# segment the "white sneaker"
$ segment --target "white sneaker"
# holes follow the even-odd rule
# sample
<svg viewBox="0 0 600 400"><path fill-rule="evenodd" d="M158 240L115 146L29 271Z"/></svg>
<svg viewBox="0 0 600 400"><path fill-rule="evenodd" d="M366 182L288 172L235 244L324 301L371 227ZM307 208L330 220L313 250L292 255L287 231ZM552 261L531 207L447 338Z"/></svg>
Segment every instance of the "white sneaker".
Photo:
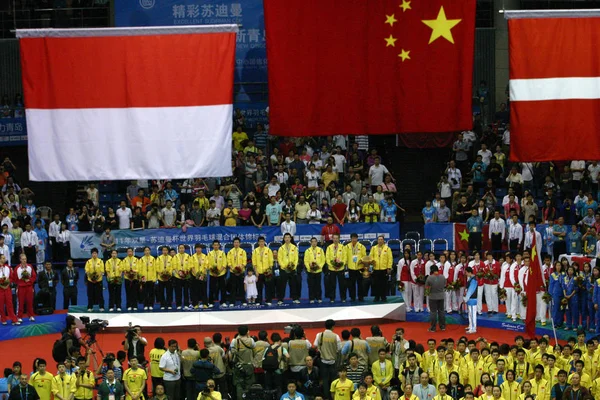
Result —
<svg viewBox="0 0 600 400"><path fill-rule="evenodd" d="M322 304L322 300L320 299L316 301L320 304L321 302Z"/></svg>
<svg viewBox="0 0 600 400"><path fill-rule="evenodd" d="M231 308L235 307L235 303L234 305L233 303L229 305L229 308Z"/></svg>
<svg viewBox="0 0 600 400"><path fill-rule="evenodd" d="M114 312L114 308L110 308L109 311L110 312Z"/></svg>
<svg viewBox="0 0 600 400"><path fill-rule="evenodd" d="M106 310L104 308L100 308L99 310L100 312L104 312Z"/></svg>
<svg viewBox="0 0 600 400"><path fill-rule="evenodd" d="M207 307L212 308L214 307L214 304L210 303L212 304L208 304L210 305Z"/></svg>
<svg viewBox="0 0 600 400"><path fill-rule="evenodd" d="M313 304L316 302L314 300L309 300L311 301L308 303Z"/></svg>
<svg viewBox="0 0 600 400"><path fill-rule="evenodd" d="M18 322L13 323L13 325L20 325L21 323L21 321L16 321Z"/></svg>
<svg viewBox="0 0 600 400"><path fill-rule="evenodd" d="M8 322L4 321L3 320L2 325L7 325L7 323Z"/></svg>
<svg viewBox="0 0 600 400"><path fill-rule="evenodd" d="M172 306L168 306L168 310L172 310L174 308Z"/></svg>
<svg viewBox="0 0 600 400"><path fill-rule="evenodd" d="M294 300L295 305L296 304L300 304L300 300Z"/></svg>
<svg viewBox="0 0 600 400"><path fill-rule="evenodd" d="M123 310L121 308L117 308L117 312L121 312Z"/></svg>
<svg viewBox="0 0 600 400"><path fill-rule="evenodd" d="M177 310L181 310L181 306L177 306L176 310L177 308Z"/></svg>
<svg viewBox="0 0 600 400"><path fill-rule="evenodd" d="M88 312L92 312L92 308L88 308L87 310Z"/></svg>
<svg viewBox="0 0 600 400"><path fill-rule="evenodd" d="M160 310L165 310L165 307L162 307L161 305Z"/></svg>
<svg viewBox="0 0 600 400"><path fill-rule="evenodd" d="M132 307L128 307L127 310L128 311L132 311Z"/></svg>
<svg viewBox="0 0 600 400"><path fill-rule="evenodd" d="M265 303L267 306L271 306L273 304L271 302L267 302Z"/></svg>
<svg viewBox="0 0 600 400"><path fill-rule="evenodd" d="M406 312L411 312L414 311L410 308L406 308Z"/></svg>
<svg viewBox="0 0 600 400"><path fill-rule="evenodd" d="M283 305L283 301L278 301L278 303L276 303L280 306Z"/></svg>
<svg viewBox="0 0 600 400"><path fill-rule="evenodd" d="M242 302L242 306L247 306L247 303L244 302L243 304Z"/></svg>
<svg viewBox="0 0 600 400"><path fill-rule="evenodd" d="M29 321L34 322L35 322L35 319L32 315L29 319Z"/></svg>
<svg viewBox="0 0 600 400"><path fill-rule="evenodd" d="M22 318L18 318L18 322L21 323L23 322Z"/></svg>

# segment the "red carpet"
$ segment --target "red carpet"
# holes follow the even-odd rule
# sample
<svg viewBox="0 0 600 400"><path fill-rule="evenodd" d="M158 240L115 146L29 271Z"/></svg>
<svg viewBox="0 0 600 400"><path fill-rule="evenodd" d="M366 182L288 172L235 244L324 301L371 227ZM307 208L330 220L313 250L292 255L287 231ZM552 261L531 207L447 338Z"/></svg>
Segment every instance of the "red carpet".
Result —
<svg viewBox="0 0 600 400"><path fill-rule="evenodd" d="M0 366L4 368L11 367L14 361L21 361L24 367L24 371L29 372L34 359L38 357L45 358L49 365L49 370L53 374L56 370L52 356L52 347L55 340L59 338L58 334L26 338L0 342L0 347L2 355L2 362ZM405 331L405 339L414 340L426 347L427 339L432 337L438 340L451 337L456 341L465 334L465 325L448 325L446 332L427 333L429 324L412 322L399 322L399 323L380 325L384 335L390 341L397 327L403 327ZM181 348L186 348L187 339L192 337L202 344L203 337L210 336L215 332L175 332L167 334L144 334L149 343L147 353L153 346L154 339L160 335L166 340L174 338L178 341ZM471 339L475 339L480 336L485 337L489 342L496 341L500 343L513 343L514 333L497 329L481 328L476 334L467 336ZM100 333L97 337L98 344L104 352L115 352L122 349L121 343L124 338L124 334L114 333ZM307 340L313 341L316 335L321 329L306 329ZM363 337L370 336L370 326L359 326ZM334 330L339 335L343 329L350 329L351 327L336 326ZM233 339L235 332L221 332L224 338L228 336ZM283 328L275 330L283 335ZM257 331L250 330L252 335L256 335ZM99 362L102 356L98 355Z"/></svg>

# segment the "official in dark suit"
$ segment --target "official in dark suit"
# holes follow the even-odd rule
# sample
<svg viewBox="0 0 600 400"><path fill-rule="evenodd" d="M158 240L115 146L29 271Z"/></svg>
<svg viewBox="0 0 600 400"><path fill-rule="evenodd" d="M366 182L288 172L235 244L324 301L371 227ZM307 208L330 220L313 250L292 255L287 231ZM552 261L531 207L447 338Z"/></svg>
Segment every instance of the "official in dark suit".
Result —
<svg viewBox="0 0 600 400"><path fill-rule="evenodd" d="M56 288L59 281L59 277L57 272L52 269L52 264L50 261L46 261L44 267L45 267L44 271L38 274L38 286L40 290L45 290L50 293L51 301L51 305L53 309L56 309Z"/></svg>
<svg viewBox="0 0 600 400"><path fill-rule="evenodd" d="M63 269L61 279L63 286L63 296L64 300L63 309L68 309L69 305L77 305L77 283L79 279L79 275L78 270L73 267L73 260L69 258L67 261L67 266Z"/></svg>

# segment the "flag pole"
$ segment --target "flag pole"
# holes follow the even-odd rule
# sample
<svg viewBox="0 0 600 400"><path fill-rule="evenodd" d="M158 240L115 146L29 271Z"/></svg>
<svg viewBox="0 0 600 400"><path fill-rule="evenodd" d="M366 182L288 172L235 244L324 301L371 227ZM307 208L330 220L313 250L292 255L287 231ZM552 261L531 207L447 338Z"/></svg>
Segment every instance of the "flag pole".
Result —
<svg viewBox="0 0 600 400"><path fill-rule="evenodd" d="M555 345L559 344L558 343L557 335L554 320L552 317L552 307L554 303L554 299L552 299L550 303L549 303L551 307L550 314L550 318L552 325L553 334L555 339ZM543 279L542 280L544 288L547 292L548 287L547 287L545 278L544 277L541 259L541 252L539 253L536 252L536 257L538 258L538 262L540 266L540 272ZM536 248L537 246L537 239L536 241ZM535 232L538 233L536 228ZM541 234L540 232L540 236L541 238Z"/></svg>

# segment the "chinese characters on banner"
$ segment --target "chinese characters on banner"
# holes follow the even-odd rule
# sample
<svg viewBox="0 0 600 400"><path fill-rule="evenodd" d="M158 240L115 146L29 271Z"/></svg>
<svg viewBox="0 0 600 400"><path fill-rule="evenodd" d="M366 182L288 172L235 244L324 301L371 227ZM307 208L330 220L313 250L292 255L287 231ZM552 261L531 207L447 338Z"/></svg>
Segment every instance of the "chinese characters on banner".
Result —
<svg viewBox="0 0 600 400"><path fill-rule="evenodd" d="M27 142L27 136L26 123L24 118L4 118L0 120L0 146L10 146L25 145Z"/></svg>

